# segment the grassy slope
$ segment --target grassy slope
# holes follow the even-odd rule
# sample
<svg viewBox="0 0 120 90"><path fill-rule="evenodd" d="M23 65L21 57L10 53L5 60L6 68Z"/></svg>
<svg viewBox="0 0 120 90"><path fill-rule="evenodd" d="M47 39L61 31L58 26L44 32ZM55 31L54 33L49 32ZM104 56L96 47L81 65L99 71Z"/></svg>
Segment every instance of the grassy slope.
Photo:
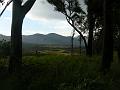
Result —
<svg viewBox="0 0 120 90"><path fill-rule="evenodd" d="M120 77L119 79L120 74L119 67L120 67L117 63L113 63L111 71L105 76L103 76L100 72L100 57L96 56L95 56L92 58L88 58L85 56L72 56L66 55L52 54L50 55L39 55L35 56L35 55L28 56L24 56L23 59L23 67L22 71L20 75L16 75L16 73L11 75L7 75L2 77L0 81L0 90L114 90L120 90L120 85L119 87L120 81ZM1 74L5 74L3 72L7 70L3 70L3 69L2 65L6 64L7 63L3 60L1 60L1 62L2 64L0 65L2 69L0 69L4 71L2 72L1 70Z"/></svg>

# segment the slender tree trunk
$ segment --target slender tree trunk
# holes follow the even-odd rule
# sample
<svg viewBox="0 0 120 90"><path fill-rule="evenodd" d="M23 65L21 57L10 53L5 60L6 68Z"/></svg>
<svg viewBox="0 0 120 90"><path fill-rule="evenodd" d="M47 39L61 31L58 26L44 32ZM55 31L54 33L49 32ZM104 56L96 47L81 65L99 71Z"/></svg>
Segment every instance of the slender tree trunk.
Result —
<svg viewBox="0 0 120 90"><path fill-rule="evenodd" d="M73 53L74 49L73 51L74 47L74 40L75 30L72 31L71 44L71 55L73 55L74 51Z"/></svg>
<svg viewBox="0 0 120 90"><path fill-rule="evenodd" d="M118 50L118 54L119 64L120 62L120 45L119 43Z"/></svg>
<svg viewBox="0 0 120 90"><path fill-rule="evenodd" d="M87 51L88 45L86 39L81 33L79 30L78 32L76 28L74 28L79 34L81 36L81 40L82 38L85 46L86 53L87 55Z"/></svg>
<svg viewBox="0 0 120 90"><path fill-rule="evenodd" d="M118 48L117 46L118 50L117 50L119 62L120 64L120 35L119 33L118 44Z"/></svg>
<svg viewBox="0 0 120 90"><path fill-rule="evenodd" d="M93 52L93 32L95 20L93 17L94 16L89 15L91 16L87 16L89 17L89 32L88 43L87 54L88 56L92 56Z"/></svg>
<svg viewBox="0 0 120 90"><path fill-rule="evenodd" d="M92 49L93 44L92 46L93 42L93 32L95 21L95 19L92 12L93 12L91 8L91 2L92 1L88 0L88 26L89 30L88 43L87 54L88 56L92 56L93 51L92 53L93 50Z"/></svg>
<svg viewBox="0 0 120 90"><path fill-rule="evenodd" d="M11 34L11 52L9 66L9 70L10 72L14 72L20 70L22 61L22 27L24 16L23 16L19 6L13 2L13 8L12 19Z"/></svg>
<svg viewBox="0 0 120 90"><path fill-rule="evenodd" d="M22 4L22 0L13 0L13 6L12 19L11 34L11 53L9 63L9 71L10 73L15 72L19 72L21 68L22 60L22 28L23 20L28 11L29 11L35 2L37 0L27 0L25 4L23 6Z"/></svg>
<svg viewBox="0 0 120 90"><path fill-rule="evenodd" d="M83 40L85 47L86 53L87 55L87 49L88 47L86 39L80 31L72 24L71 24L69 20L67 18L68 23L76 30L74 31L77 31Z"/></svg>
<svg viewBox="0 0 120 90"><path fill-rule="evenodd" d="M109 70L111 65L111 61L113 61L113 36L112 23L112 19L111 21L112 15L111 16L112 12L111 1L109 0L104 0L104 44L103 49L102 64L102 70L105 72Z"/></svg>
<svg viewBox="0 0 120 90"><path fill-rule="evenodd" d="M81 46L81 42L82 42L81 36L79 36L79 42L80 46L79 44L79 51L81 55L81 48L82 50Z"/></svg>

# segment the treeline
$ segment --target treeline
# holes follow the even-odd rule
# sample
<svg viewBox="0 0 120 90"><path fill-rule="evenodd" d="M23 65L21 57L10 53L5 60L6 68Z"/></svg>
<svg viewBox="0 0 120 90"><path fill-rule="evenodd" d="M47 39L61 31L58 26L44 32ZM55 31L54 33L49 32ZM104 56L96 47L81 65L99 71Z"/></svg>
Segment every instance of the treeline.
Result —
<svg viewBox="0 0 120 90"><path fill-rule="evenodd" d="M96 53L103 56L101 61L102 63L101 67L102 71L106 72L107 71L110 69L111 63L113 60L113 52L115 49L118 53L118 56L120 56L119 51L120 53L120 29L120 12L119 14L120 6L120 1L118 0L111 1L109 0L83 0L85 5L87 6L87 10L85 12L84 10L81 4L82 4L81 1L77 0L46 0L55 7L55 10L60 12L66 16L66 19L69 24L77 31L83 40L85 44L86 50L86 55L91 57L92 55ZM87 34L88 40L87 42L84 35L85 34Z"/></svg>

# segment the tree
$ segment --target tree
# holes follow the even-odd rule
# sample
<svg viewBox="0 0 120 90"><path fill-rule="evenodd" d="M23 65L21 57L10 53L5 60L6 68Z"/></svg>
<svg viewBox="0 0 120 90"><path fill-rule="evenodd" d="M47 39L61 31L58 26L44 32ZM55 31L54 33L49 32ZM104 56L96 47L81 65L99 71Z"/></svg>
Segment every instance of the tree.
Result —
<svg viewBox="0 0 120 90"><path fill-rule="evenodd" d="M87 48L87 43L86 39L83 34L82 32L83 28L81 31L81 26L83 26L83 23L86 19L85 15L86 16L85 12L81 9L81 8L79 4L78 0L47 0L49 3L55 6L55 10L60 12L66 16L66 19L67 21L73 28L74 29L77 31L83 40L85 45L86 50Z"/></svg>
<svg viewBox="0 0 120 90"><path fill-rule="evenodd" d="M88 26L89 32L88 36L89 34L88 41L88 46L87 51L87 55L92 56L92 50L93 36L93 32L95 21L95 19L93 11L91 7L91 3L90 0L88 0Z"/></svg>
<svg viewBox="0 0 120 90"><path fill-rule="evenodd" d="M23 21L25 16L32 7L36 0L27 0L23 5L22 1L24 0L13 0L13 4L12 19L11 34L11 53L9 63L9 70L10 72L19 71L21 67L22 61L22 27Z"/></svg>
<svg viewBox="0 0 120 90"><path fill-rule="evenodd" d="M104 44L103 51L102 64L102 68L104 72L108 71L110 69L111 61L113 61L113 37L112 22L112 18L111 20L112 16L112 2L109 0L104 0Z"/></svg>
<svg viewBox="0 0 120 90"><path fill-rule="evenodd" d="M115 2L113 4L114 8L113 6L113 13L114 11L113 16L113 30L114 28L113 33L113 37L114 41L113 39L114 43L114 48L118 53L119 63L120 61L120 11L119 13L120 9L120 1L119 0L115 0Z"/></svg>
<svg viewBox="0 0 120 90"><path fill-rule="evenodd" d="M71 55L73 55L74 51L73 53L74 49L73 51L74 47L74 40L75 30L73 29L71 37Z"/></svg>
<svg viewBox="0 0 120 90"><path fill-rule="evenodd" d="M102 0L84 0L84 1L87 6L87 13L88 27L88 43L87 54L88 56L92 56L93 50L93 37L95 26L96 20L103 15L101 15L102 13Z"/></svg>

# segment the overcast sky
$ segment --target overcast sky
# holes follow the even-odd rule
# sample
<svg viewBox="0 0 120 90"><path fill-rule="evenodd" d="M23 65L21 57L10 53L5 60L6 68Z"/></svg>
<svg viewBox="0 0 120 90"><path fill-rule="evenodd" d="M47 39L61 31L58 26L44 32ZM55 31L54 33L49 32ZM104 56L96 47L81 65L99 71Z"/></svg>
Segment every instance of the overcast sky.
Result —
<svg viewBox="0 0 120 90"><path fill-rule="evenodd" d="M55 33L66 36L70 36L71 34L72 28L67 22L63 14L60 13L54 10L54 7L49 4L48 4L46 0L36 0L35 4L34 5L27 15L26 16L24 20L23 26L23 30L22 30L24 35L28 35L37 33L46 34L51 33ZM9 35L10 35L11 24L12 12L11 14L12 8L12 4L11 4L0 18L0 34ZM0 13L1 11L2 10L4 6L3 5L0 9ZM7 1L9 0L4 0Z"/></svg>

